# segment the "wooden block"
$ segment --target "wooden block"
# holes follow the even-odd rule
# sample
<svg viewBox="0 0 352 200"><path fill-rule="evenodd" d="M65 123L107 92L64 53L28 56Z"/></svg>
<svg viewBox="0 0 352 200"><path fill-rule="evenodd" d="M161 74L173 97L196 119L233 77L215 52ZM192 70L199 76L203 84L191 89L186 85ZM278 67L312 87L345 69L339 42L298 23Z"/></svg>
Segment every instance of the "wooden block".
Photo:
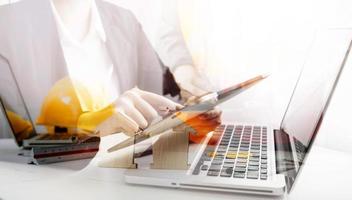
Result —
<svg viewBox="0 0 352 200"><path fill-rule="evenodd" d="M189 133L183 128L178 127L177 129L171 130L166 132L161 135L158 141L154 143L153 148L153 163L150 168L157 169L183 170L187 170L189 166L188 163L188 157L189 137Z"/></svg>
<svg viewBox="0 0 352 200"><path fill-rule="evenodd" d="M135 148L133 142L131 142L131 144L129 147L122 149L121 150L109 153L108 155L101 160L99 161L98 165L99 167L112 168L118 168L135 169L137 168L137 164L134 163L134 158Z"/></svg>

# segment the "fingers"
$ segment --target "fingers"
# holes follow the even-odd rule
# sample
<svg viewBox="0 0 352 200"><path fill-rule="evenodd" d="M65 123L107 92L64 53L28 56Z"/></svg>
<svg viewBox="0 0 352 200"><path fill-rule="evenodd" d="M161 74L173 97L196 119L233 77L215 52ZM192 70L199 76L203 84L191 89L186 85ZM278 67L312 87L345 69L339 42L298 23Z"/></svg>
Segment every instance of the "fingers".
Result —
<svg viewBox="0 0 352 200"><path fill-rule="evenodd" d="M113 115L104 121L104 122L97 126L97 129L102 137L105 136L115 133L124 132L130 135L132 135L139 130L139 128L138 124L131 119L124 113L120 110L115 109L115 111Z"/></svg>
<svg viewBox="0 0 352 200"><path fill-rule="evenodd" d="M152 93L140 90L137 88L136 88L132 90L134 92L140 96L140 97L146 101L156 109L160 109L162 107L166 107L170 109L170 110L174 110L181 109L183 106L168 99L162 96Z"/></svg>
<svg viewBox="0 0 352 200"><path fill-rule="evenodd" d="M123 98L121 99L122 107L119 109L125 114L139 126L139 128L145 129L148 125L148 123L147 121L141 112L136 108L134 106L130 99Z"/></svg>
<svg viewBox="0 0 352 200"><path fill-rule="evenodd" d="M151 123L154 119L158 117L158 112L147 102L138 95L132 92L128 92L126 95L130 98L133 103L133 104L138 110L139 111L143 114L144 118L149 122L147 123Z"/></svg>
<svg viewBox="0 0 352 200"><path fill-rule="evenodd" d="M126 133L130 135L134 135L139 129L139 125L127 115L123 112L122 111L118 111L117 114L117 121L120 125L123 130L127 132Z"/></svg>
<svg viewBox="0 0 352 200"><path fill-rule="evenodd" d="M167 108L170 110L175 110L183 108L183 106L172 101L162 96L155 94L143 91L136 88L123 94L116 102L116 116L119 118L115 120L123 130L128 134L133 134L137 132L141 129L147 128L149 124L153 123L159 116L160 108Z"/></svg>

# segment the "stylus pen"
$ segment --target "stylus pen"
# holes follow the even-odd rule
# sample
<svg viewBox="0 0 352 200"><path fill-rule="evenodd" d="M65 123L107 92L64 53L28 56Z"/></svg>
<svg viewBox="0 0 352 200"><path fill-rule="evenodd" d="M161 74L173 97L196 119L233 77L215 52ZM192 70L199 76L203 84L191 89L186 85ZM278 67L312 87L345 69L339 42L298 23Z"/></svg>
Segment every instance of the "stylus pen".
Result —
<svg viewBox="0 0 352 200"><path fill-rule="evenodd" d="M107 151L112 152L128 147L132 144L136 144L146 140L152 137L160 135L166 131L183 124L188 120L207 112L211 110L216 106L223 102L224 102L241 93L254 85L260 81L268 77L268 76L261 75L241 83L220 91L207 94L203 96L196 99L194 105L186 106L183 110L176 111L166 118L142 131L137 132L135 136L128 139L114 146Z"/></svg>

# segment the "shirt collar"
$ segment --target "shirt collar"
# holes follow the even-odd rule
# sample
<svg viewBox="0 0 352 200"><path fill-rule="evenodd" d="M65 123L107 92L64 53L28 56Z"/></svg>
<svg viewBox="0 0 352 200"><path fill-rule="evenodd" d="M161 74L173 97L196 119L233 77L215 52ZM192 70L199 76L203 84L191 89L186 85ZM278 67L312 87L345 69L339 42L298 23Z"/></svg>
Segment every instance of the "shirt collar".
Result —
<svg viewBox="0 0 352 200"><path fill-rule="evenodd" d="M106 35L97 6L95 0L92 1L91 14L91 20L89 29L87 33L87 36L93 32L94 31L99 37L103 42L106 42ZM57 26L58 33L61 40L66 42L79 44L79 41L72 37L72 35L69 31L64 24L55 7L52 1L50 1L52 10Z"/></svg>

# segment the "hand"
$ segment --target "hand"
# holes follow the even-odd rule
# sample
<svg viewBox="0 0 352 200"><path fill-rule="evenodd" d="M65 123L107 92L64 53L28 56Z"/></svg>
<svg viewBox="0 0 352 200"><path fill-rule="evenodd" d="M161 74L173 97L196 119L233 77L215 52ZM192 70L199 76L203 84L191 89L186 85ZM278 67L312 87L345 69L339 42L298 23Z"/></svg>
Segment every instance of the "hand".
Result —
<svg viewBox="0 0 352 200"><path fill-rule="evenodd" d="M190 134L190 141L196 143L200 143L204 140L208 133L215 130L221 123L221 116L222 112L218 108L214 108L214 109L208 112L186 121L185 124L193 130ZM193 105L199 103L199 98L197 97L192 97L188 99L187 105ZM220 138L215 136L214 136L210 139L209 144L216 144L217 142ZM183 113L186 117L184 118L187 119L187 113Z"/></svg>
<svg viewBox="0 0 352 200"><path fill-rule="evenodd" d="M137 88L135 88L124 93L115 103L115 108L111 117L110 117L98 126L97 129L100 133L101 136L103 136L118 132L123 132L131 136L132 136L141 129L144 129L150 125L154 121L160 117L160 115L165 108L172 110L174 110L182 108L182 105L176 103L162 96L141 90Z"/></svg>
<svg viewBox="0 0 352 200"><path fill-rule="evenodd" d="M194 66L188 65L182 65L184 66L179 66L175 69L174 74L175 79L181 90L181 97L186 105L192 105L198 103L199 97L204 95L214 90L211 86L210 82L200 73L195 70ZM221 111L216 108L213 110L185 122L187 126L188 126L194 130L195 134L190 134L190 141L197 143L201 143L208 133L215 130L215 128L221 124ZM220 138L212 137L210 143L211 144L215 144Z"/></svg>
<svg viewBox="0 0 352 200"><path fill-rule="evenodd" d="M214 90L209 82L206 77L196 70L194 66L188 65L177 66L173 73L175 79L177 83L181 90L181 97L183 101L187 103L188 102L190 98L198 97L208 93Z"/></svg>
<svg viewBox="0 0 352 200"><path fill-rule="evenodd" d="M208 133L214 131L221 123L221 111L217 109L208 112L192 119L186 122L187 125L191 127L195 132L195 134L191 133L189 137L190 141L198 144L203 142ZM212 145L216 144L220 138L214 136L210 139L209 144Z"/></svg>

